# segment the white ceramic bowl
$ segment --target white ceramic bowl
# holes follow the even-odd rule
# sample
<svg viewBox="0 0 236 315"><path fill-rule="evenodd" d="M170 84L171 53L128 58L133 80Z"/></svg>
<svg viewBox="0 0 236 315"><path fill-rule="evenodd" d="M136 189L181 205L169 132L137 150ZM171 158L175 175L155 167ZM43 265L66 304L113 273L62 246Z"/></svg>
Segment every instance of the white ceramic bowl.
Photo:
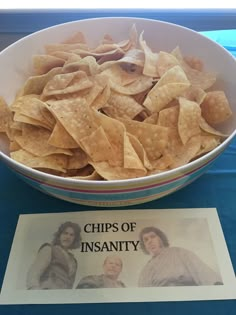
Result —
<svg viewBox="0 0 236 315"><path fill-rule="evenodd" d="M47 174L27 167L11 159L6 153L3 139L0 143L0 157L2 161L27 183L39 190L55 197L72 202L81 204L106 207L113 206L123 206L147 202L169 194L185 186L193 181L206 171L214 160L223 152L235 135L236 117L236 91L235 87L236 77L236 62L229 52L214 42L192 30L176 25L159 21L137 18L119 18L103 18L83 20L62 24L39 31L20 40L10 46L0 53L0 93L9 103L13 100L16 92L23 84L25 80L30 74L32 70L31 62L33 54L43 53L45 44L60 42L79 30L83 32L88 40L89 45L94 46L106 33L110 33L115 40L122 40L126 38L131 26L135 23L138 33L144 31L146 41L154 51L169 51L179 46L184 55L197 56L203 60L207 69L219 73L218 86L224 90L230 102L234 115L222 128L222 131L231 135L214 150L184 166L162 173L134 179L105 181L86 181L69 179Z"/></svg>

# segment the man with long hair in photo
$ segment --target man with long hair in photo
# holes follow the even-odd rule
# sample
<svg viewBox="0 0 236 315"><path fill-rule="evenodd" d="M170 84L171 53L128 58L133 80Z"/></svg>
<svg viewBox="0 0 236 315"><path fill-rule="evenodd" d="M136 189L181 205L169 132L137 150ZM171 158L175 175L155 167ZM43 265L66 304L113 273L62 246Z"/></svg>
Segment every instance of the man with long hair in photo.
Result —
<svg viewBox="0 0 236 315"><path fill-rule="evenodd" d="M27 278L26 283L27 289L72 289L74 283L77 270L77 261L71 251L71 250L79 248L81 243L81 227L76 223L68 221L60 225L54 236L54 238L51 243L44 243L39 249L36 257L27 274Z"/></svg>
<svg viewBox="0 0 236 315"><path fill-rule="evenodd" d="M141 248L145 254L151 255L151 259L146 264L141 271L139 276L138 285L141 287L152 287L175 286L187 286L210 285L218 285L223 284L220 276L196 255L192 251L179 247L173 247L169 246L169 242L167 237L164 232L157 228L152 226L142 229L139 235Z"/></svg>

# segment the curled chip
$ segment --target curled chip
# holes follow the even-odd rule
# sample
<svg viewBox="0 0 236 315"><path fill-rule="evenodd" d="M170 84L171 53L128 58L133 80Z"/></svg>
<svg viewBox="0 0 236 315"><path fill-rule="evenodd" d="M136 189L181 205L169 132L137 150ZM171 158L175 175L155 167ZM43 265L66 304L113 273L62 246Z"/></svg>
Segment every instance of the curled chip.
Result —
<svg viewBox="0 0 236 315"><path fill-rule="evenodd" d="M184 72L180 66L175 66L170 69L166 71L160 79L147 95L147 96L143 104L151 113L158 112L165 107L174 99L179 96L190 86L190 84Z"/></svg>
<svg viewBox="0 0 236 315"><path fill-rule="evenodd" d="M0 134L9 139L9 150L11 158L27 166L53 175L82 180L121 180L146 176L167 171L188 163L212 150L220 144L227 136L215 127L228 119L232 114L229 101L224 92L215 88L216 75L204 69L204 61L195 56L185 56L178 47L173 47L172 51L154 51L146 40L144 31L138 34L134 24L127 37L117 43L110 34L105 33L96 47L90 47L84 34L78 31L60 43L53 43L46 46L44 54L32 56L33 72L20 89L12 103L8 104L0 96Z"/></svg>
<svg viewBox="0 0 236 315"><path fill-rule="evenodd" d="M143 32L142 32L139 39L140 45L142 49L144 52L145 57L145 61L143 69L143 74L149 76L154 77L158 77L159 75L157 67L157 63L159 56L158 58L158 53L152 51L148 45L147 45L145 40L143 38Z"/></svg>
<svg viewBox="0 0 236 315"><path fill-rule="evenodd" d="M43 91L44 88L48 81L49 81L56 75L60 73L61 73L62 69L61 67L57 67L50 70L50 71L44 74L40 75L36 75L29 77L22 88L19 92L19 96L24 95L35 94L40 95Z"/></svg>
<svg viewBox="0 0 236 315"><path fill-rule="evenodd" d="M124 86L120 85L115 82L111 80L110 79L110 83L111 89L121 94L128 95L135 95L139 93L143 92L149 89L153 85L153 81L151 77L148 77L144 75L140 75L136 80L131 83Z"/></svg>

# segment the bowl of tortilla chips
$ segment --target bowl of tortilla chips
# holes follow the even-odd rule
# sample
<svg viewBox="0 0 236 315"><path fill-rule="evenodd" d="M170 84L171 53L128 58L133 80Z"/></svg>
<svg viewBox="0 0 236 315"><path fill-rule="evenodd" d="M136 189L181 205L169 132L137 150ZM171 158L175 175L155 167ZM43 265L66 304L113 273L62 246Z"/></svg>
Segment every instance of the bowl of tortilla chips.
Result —
<svg viewBox="0 0 236 315"><path fill-rule="evenodd" d="M187 185L204 173L225 149L235 135L236 118L236 62L231 54L216 43L192 30L176 25L160 21L137 18L111 17L76 21L55 26L39 31L16 42L0 53L0 159L23 180L35 188L57 198L85 205L108 207L124 206L142 203L163 197Z"/></svg>

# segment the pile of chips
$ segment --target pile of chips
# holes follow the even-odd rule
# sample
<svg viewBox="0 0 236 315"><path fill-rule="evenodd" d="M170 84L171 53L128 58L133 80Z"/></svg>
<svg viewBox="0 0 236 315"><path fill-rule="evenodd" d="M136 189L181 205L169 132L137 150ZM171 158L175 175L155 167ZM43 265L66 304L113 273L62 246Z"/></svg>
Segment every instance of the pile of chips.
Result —
<svg viewBox="0 0 236 315"><path fill-rule="evenodd" d="M86 180L112 180L136 178L166 171L186 164L212 150L222 142L226 135L217 130L217 126L228 119L233 114L224 91L214 90L216 75L205 71L203 62L195 57L184 57L179 47L169 52L164 51L154 52L144 40L144 33L138 34L134 25L130 30L129 38L120 42L115 42L110 35L105 35L97 47L89 47L83 34L80 31L62 43L46 45L44 54L33 56L34 73L24 84L11 104L6 104L3 98L0 98L0 132L5 133L9 139L9 150L11 158L32 168L55 175Z"/></svg>

